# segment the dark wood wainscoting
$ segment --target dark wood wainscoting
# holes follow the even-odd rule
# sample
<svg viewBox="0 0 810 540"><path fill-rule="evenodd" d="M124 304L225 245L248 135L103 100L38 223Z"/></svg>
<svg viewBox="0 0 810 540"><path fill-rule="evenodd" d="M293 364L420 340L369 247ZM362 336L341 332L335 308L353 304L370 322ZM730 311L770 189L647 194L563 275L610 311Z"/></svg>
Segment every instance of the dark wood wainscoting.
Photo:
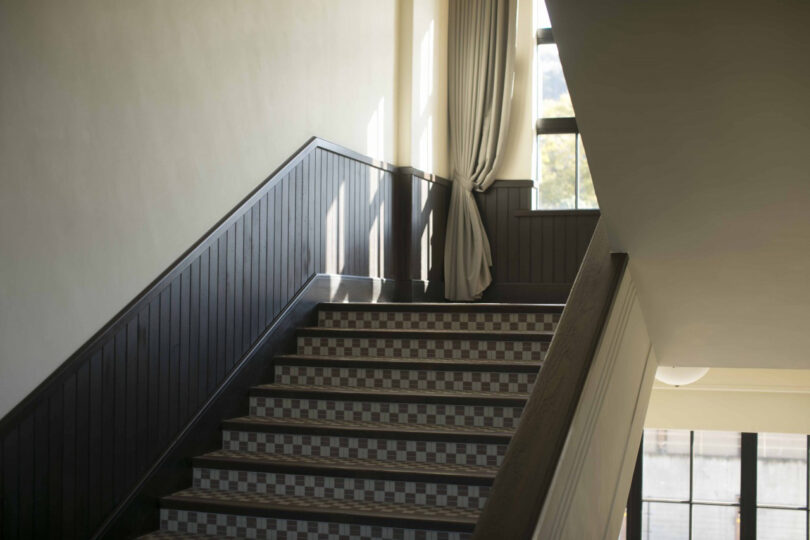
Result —
<svg viewBox="0 0 810 540"><path fill-rule="evenodd" d="M402 185L403 199L409 200L407 215L410 216L410 226L407 231L407 238L403 238L402 246L409 246L409 256L404 269L405 279L410 282L410 287L403 292L403 300L412 301L429 300L440 301L444 299L444 246L451 185L448 180L434 175L428 175L413 168L401 168L398 180Z"/></svg>
<svg viewBox="0 0 810 540"><path fill-rule="evenodd" d="M484 294L484 301L517 302L565 302L584 256L600 215L598 210L576 210L544 211L530 210L532 181L497 181L485 192L475 194L491 246L493 259L492 273L494 281Z"/></svg>
<svg viewBox="0 0 810 540"><path fill-rule="evenodd" d="M85 538L92 536L135 495L135 491L234 372L310 280L319 272L392 279L405 260L421 280L440 279L447 194L446 185L420 178L411 170L401 170L314 137L94 336L0 422L0 536L5 539L42 537ZM413 219L400 213L401 223L395 221L395 178L411 174L414 208L429 209ZM417 237L414 255L394 241L395 233Z"/></svg>

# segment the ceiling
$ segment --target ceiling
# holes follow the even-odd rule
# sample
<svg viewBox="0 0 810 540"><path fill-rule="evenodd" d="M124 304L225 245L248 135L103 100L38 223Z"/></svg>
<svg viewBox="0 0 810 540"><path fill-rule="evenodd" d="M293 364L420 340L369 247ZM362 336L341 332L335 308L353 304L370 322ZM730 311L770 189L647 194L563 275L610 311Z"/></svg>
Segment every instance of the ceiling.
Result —
<svg viewBox="0 0 810 540"><path fill-rule="evenodd" d="M769 2L684 0L674 1L625 0L621 2L548 0L547 4L599 200L615 251L627 251L656 354L663 365L810 368L810 81L810 1Z"/></svg>

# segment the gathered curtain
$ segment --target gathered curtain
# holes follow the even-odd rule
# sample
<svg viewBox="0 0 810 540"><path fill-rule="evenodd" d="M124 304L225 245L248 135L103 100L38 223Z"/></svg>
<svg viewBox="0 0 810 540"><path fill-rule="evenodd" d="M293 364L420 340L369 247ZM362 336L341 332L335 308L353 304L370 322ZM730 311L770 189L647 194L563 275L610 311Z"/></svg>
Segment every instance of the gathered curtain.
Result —
<svg viewBox="0 0 810 540"><path fill-rule="evenodd" d="M516 0L450 0L448 47L448 113L452 187L445 247L445 296L448 300L469 301L479 299L491 282L490 267L492 263L490 245L472 191L484 191L492 184L507 134L514 76L514 59Z"/></svg>

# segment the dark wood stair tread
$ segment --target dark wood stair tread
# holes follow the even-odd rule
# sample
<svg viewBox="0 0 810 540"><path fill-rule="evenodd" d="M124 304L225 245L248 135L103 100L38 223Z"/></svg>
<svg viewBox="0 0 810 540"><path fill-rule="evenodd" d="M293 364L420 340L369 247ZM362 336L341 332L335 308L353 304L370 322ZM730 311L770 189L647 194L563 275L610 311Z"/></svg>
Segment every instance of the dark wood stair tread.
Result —
<svg viewBox="0 0 810 540"><path fill-rule="evenodd" d="M426 528L435 530L472 531L480 511L455 507L422 506L413 504L370 502L331 498L282 496L269 494L190 488L162 498L161 503L162 508L263 517L355 523L411 528Z"/></svg>
<svg viewBox="0 0 810 540"><path fill-rule="evenodd" d="M198 533L192 533L164 530L158 530L139 537L137 538L140 540L184 540L207 539L221 539L221 536L214 536Z"/></svg>
<svg viewBox="0 0 810 540"><path fill-rule="evenodd" d="M497 471L497 467L491 466L382 460L362 458L313 456L225 450L217 450L192 459L193 466L202 468L223 469L262 472L281 472L297 474L328 475L392 480L473 484L480 485L491 485Z"/></svg>
<svg viewBox="0 0 810 540"><path fill-rule="evenodd" d="M158 530L139 537L138 540L187 540L212 539L221 540L223 536L210 535L199 533L192 533L176 531L162 530Z"/></svg>
<svg viewBox="0 0 810 540"><path fill-rule="evenodd" d="M410 312L449 312L472 313L561 313L565 304L487 303L392 303L388 302L368 303L358 303L354 302L344 303L327 302L318 304L318 309L326 311L371 311Z"/></svg>
<svg viewBox="0 0 810 540"><path fill-rule="evenodd" d="M432 390L401 388L385 388L287 384L265 384L252 387L250 391L251 396L272 397L287 397L297 399L380 401L395 403L440 403L479 406L503 406L522 407L528 399L529 393L452 390Z"/></svg>
<svg viewBox="0 0 810 540"><path fill-rule="evenodd" d="M412 329L361 328L300 327L297 331L297 336L316 337L334 337L376 339L382 338L395 339L421 339L426 340L433 339L487 341L517 341L550 342L553 336L554 332L538 331L530 332L526 331L472 330L436 330Z"/></svg>
<svg viewBox="0 0 810 540"><path fill-rule="evenodd" d="M223 421L223 429L242 431L258 431L262 432L331 435L349 437L430 440L478 443L507 444L514 432L513 428L469 426L437 425L336 420L280 418L257 416L247 416Z"/></svg>
<svg viewBox="0 0 810 540"><path fill-rule="evenodd" d="M539 360L528 361L504 360L405 358L370 357L329 356L287 354L275 356L274 361L277 365L309 366L318 367L357 367L368 368L428 370L451 371L481 371L537 373L542 364Z"/></svg>

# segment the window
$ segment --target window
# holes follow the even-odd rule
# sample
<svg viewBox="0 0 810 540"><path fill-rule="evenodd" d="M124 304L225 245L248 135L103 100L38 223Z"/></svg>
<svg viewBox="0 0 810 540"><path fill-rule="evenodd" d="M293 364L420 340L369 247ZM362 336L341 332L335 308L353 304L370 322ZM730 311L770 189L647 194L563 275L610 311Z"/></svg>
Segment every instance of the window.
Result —
<svg viewBox="0 0 810 540"><path fill-rule="evenodd" d="M540 209L590 209L598 207L588 164L582 143L553 35L544 0L536 0L537 28L537 43L536 90L538 118L536 124L536 183L534 207Z"/></svg>
<svg viewBox="0 0 810 540"><path fill-rule="evenodd" d="M761 540L796 538L807 539L808 515L808 476L807 472L808 454L808 439L805 435L763 433L758 435L757 450L757 538Z"/></svg>
<svg viewBox="0 0 810 540"><path fill-rule="evenodd" d="M726 539L756 538L762 540L810 540L810 514L808 510L808 435L647 429L644 433L633 483L641 489L631 489L621 537L629 540Z"/></svg>

